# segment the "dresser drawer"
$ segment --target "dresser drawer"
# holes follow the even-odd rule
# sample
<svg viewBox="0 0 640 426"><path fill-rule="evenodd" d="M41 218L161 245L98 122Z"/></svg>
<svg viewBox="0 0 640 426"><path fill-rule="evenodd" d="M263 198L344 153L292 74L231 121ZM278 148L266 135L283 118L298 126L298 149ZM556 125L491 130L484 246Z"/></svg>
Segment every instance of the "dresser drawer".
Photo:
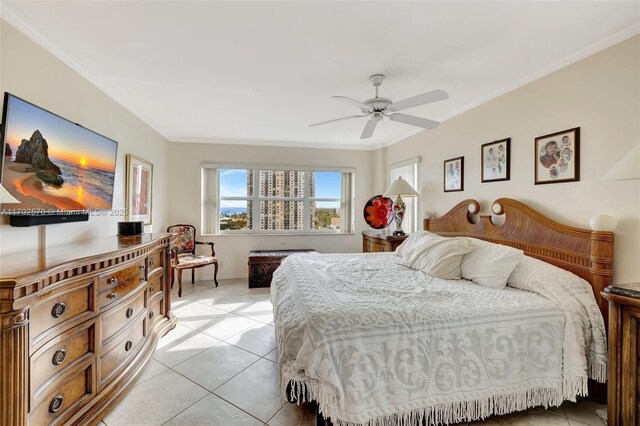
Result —
<svg viewBox="0 0 640 426"><path fill-rule="evenodd" d="M144 289L142 286L135 296L104 313L101 317L101 342L105 342L134 320L145 308L144 297Z"/></svg>
<svg viewBox="0 0 640 426"><path fill-rule="evenodd" d="M124 285L131 281L139 282L141 276L144 280L145 266L144 259L133 263L111 272L99 276L99 292L101 293L112 290L113 288Z"/></svg>
<svg viewBox="0 0 640 426"><path fill-rule="evenodd" d="M140 286L145 280L145 270L144 261L138 261L131 265L127 266L111 273L99 276L99 284L98 307L102 309L120 300Z"/></svg>
<svg viewBox="0 0 640 426"><path fill-rule="evenodd" d="M64 422L63 418L71 415L81 407L83 402L92 397L92 384L93 364L80 369L46 395L38 405L33 409L29 415L29 426L41 426L48 425L58 418L58 422Z"/></svg>
<svg viewBox="0 0 640 426"><path fill-rule="evenodd" d="M81 324L67 331L53 339L41 348L32 356L30 361L31 375L31 387L34 399L38 398L39 394L46 392L51 383L46 383L50 379L57 374L62 372L68 368L79 359L91 357L95 351L95 319Z"/></svg>
<svg viewBox="0 0 640 426"><path fill-rule="evenodd" d="M125 366L127 360L139 351L139 346L143 343L145 335L145 331L146 313L137 317L122 333L117 336L115 344L109 344L110 348L104 351L100 359L100 367L99 365L100 377L99 381L100 386L104 386L121 368Z"/></svg>
<svg viewBox="0 0 640 426"><path fill-rule="evenodd" d="M32 337L34 348L44 336L42 334L53 327L58 327L77 319L84 315L89 316L93 311L93 281L87 281L82 285L71 290L46 299L41 302L36 303L30 311L30 334Z"/></svg>
<svg viewBox="0 0 640 426"><path fill-rule="evenodd" d="M164 276L164 272L161 270L159 274L154 274L149 280L149 295L150 297L162 291L163 291Z"/></svg>
<svg viewBox="0 0 640 426"><path fill-rule="evenodd" d="M147 315L149 325L155 324L158 320L164 317L164 297L154 297L149 304Z"/></svg>
<svg viewBox="0 0 640 426"><path fill-rule="evenodd" d="M147 265L149 273L155 269L164 267L165 254L164 250L158 250L160 251L155 251L148 256Z"/></svg>

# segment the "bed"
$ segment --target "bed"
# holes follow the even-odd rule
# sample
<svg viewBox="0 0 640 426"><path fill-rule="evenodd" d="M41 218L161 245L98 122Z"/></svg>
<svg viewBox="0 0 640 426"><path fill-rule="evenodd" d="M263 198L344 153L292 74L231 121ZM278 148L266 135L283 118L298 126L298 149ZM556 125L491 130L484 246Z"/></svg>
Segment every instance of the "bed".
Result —
<svg viewBox="0 0 640 426"><path fill-rule="evenodd" d="M515 200L501 198L491 206L496 216L504 216L504 223L497 227L490 216L478 216L479 203L473 199L461 202L439 219L425 220L423 229L444 236L467 236L518 248L529 256L564 269L586 280L582 286L564 283L571 273L535 288L492 290L464 280L442 280L400 265L394 253L291 255L274 274L271 293L274 307L278 357L283 397L295 402L316 401L323 416L339 426L437 425L471 421L539 406L554 406L588 393L588 379L606 381L606 343L603 318L607 306L599 292L612 281L613 234L573 228L556 223Z"/></svg>

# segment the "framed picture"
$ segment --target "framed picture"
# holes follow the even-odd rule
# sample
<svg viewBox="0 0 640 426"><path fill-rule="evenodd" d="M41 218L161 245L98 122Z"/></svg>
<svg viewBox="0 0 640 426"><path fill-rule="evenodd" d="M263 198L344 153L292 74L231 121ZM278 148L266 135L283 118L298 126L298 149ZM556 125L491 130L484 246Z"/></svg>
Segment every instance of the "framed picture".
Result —
<svg viewBox="0 0 640 426"><path fill-rule="evenodd" d="M126 195L127 217L127 221L143 221L146 226L152 224L152 197L153 175L153 164L128 153L126 159L126 183Z"/></svg>
<svg viewBox="0 0 640 426"><path fill-rule="evenodd" d="M579 141L579 127L535 138L535 184L542 184L579 181L579 154L580 150Z"/></svg>
<svg viewBox="0 0 640 426"><path fill-rule="evenodd" d="M463 191L464 183L464 157L457 157L444 161L444 192L448 192Z"/></svg>
<svg viewBox="0 0 640 426"><path fill-rule="evenodd" d="M506 138L498 141L488 143L481 145L481 182L489 182L510 180L510 138Z"/></svg>

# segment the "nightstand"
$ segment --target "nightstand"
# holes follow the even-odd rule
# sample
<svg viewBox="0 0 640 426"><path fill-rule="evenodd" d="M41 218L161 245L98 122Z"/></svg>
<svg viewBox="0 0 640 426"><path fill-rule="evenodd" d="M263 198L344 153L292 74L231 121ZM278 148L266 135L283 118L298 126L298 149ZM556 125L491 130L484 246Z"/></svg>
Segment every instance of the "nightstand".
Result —
<svg viewBox="0 0 640 426"><path fill-rule="evenodd" d="M615 426L637 425L640 420L640 410L638 406L638 395L640 391L640 382L639 378L640 368L640 326L640 283L632 283L630 284L617 284L607 287L602 294L609 302L608 337L609 367L608 380L608 426Z"/></svg>
<svg viewBox="0 0 640 426"><path fill-rule="evenodd" d="M382 234L378 234L368 231L362 231L363 239L363 252L392 252L410 235L398 236L394 236Z"/></svg>

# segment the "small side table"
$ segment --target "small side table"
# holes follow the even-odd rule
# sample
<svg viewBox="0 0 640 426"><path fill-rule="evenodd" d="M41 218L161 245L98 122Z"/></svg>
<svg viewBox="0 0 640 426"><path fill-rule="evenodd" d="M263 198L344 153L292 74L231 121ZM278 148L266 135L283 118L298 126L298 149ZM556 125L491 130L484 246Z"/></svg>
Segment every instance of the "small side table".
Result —
<svg viewBox="0 0 640 426"><path fill-rule="evenodd" d="M294 253L317 253L316 249L294 249L290 250L255 250L249 252L248 267L249 265L248 282L248 288L266 287L270 287L273 274L287 256Z"/></svg>
<svg viewBox="0 0 640 426"><path fill-rule="evenodd" d="M640 410L638 406L638 398L640 390L640 283L631 283L629 284L616 284L608 287L601 293L609 302L608 337L609 368L608 379L608 426L616 426L637 425L640 420Z"/></svg>
<svg viewBox="0 0 640 426"><path fill-rule="evenodd" d="M363 252L392 252L410 235L399 236L395 236L373 233L369 231L362 231L363 239Z"/></svg>

